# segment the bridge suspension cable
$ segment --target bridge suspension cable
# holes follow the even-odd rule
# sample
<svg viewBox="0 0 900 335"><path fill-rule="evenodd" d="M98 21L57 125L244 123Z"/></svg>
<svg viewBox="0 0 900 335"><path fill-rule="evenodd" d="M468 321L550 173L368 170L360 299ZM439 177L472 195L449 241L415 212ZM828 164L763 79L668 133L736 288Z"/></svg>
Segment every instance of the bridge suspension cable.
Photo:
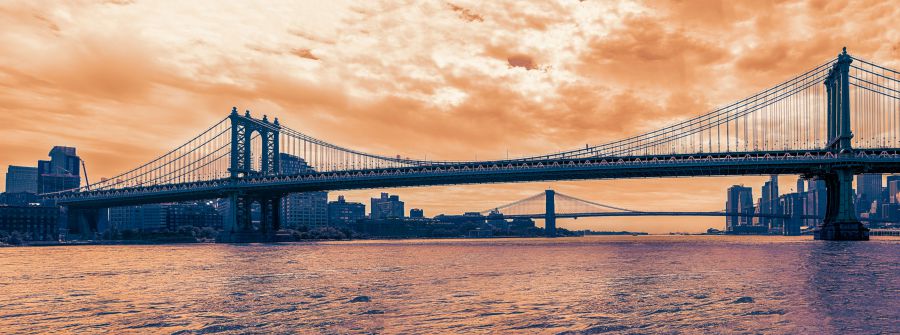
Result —
<svg viewBox="0 0 900 335"><path fill-rule="evenodd" d="M887 148L900 146L900 91L900 73L894 70L880 66L857 57L852 57L855 62L850 64L849 83L851 87L852 121L855 125L852 146L862 148Z"/></svg>
<svg viewBox="0 0 900 335"><path fill-rule="evenodd" d="M603 204L566 195L555 191L554 205L556 214L571 214L584 213L607 212L613 211L620 212L640 213L641 211ZM485 215L493 213L508 215L528 215L541 214L545 212L547 199L545 191L541 193L506 204L480 212Z"/></svg>

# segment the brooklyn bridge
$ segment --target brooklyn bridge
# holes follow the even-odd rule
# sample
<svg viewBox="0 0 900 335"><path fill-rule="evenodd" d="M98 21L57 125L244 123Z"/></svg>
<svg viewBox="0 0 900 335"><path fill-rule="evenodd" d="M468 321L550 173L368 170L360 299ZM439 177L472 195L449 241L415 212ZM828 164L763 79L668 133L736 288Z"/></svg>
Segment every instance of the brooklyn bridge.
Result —
<svg viewBox="0 0 900 335"><path fill-rule="evenodd" d="M227 199L229 209L223 241L266 241L280 228L281 197L296 192L415 186L564 180L791 174L823 180L827 188L826 212L815 232L816 240L868 240L868 230L856 217L853 207L853 175L863 173L900 173L900 73L846 53L846 49L837 56L777 85L690 119L625 139L567 151L517 158L480 161L419 160L368 153L329 143L302 133L265 116L259 118L233 107L229 115L177 148L117 176L76 189L42 195L67 209L70 230L85 232L95 230L101 208L204 199ZM283 173L280 168L285 159L301 159L312 168L300 173ZM252 225L250 213L254 203L261 207L260 225ZM663 215L672 211L650 212Z"/></svg>

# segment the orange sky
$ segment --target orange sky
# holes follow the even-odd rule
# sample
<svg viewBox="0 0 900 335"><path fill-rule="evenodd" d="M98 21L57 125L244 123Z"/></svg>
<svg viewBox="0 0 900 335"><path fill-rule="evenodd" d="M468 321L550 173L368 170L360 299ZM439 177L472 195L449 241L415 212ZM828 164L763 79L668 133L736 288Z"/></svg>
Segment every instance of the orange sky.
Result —
<svg viewBox="0 0 900 335"><path fill-rule="evenodd" d="M486 159L563 150L637 134L683 118L697 115L775 84L835 56L845 44L850 53L892 68L900 68L900 6L890 1L659 1L637 2L575 1L541 4L512 1L458 1L413 3L316 1L301 5L292 1L117 1L0 2L0 134L0 165L34 165L55 145L76 146L93 180L135 167L187 140L226 115L232 105L277 117L286 125L333 143L382 154L441 159ZM649 210L721 210L726 187L739 182L754 187L756 197L764 177L555 182L396 189L408 206L425 208L427 215L484 209L534 194L549 186L567 194L619 206ZM561 220L560 227L652 231L698 231L723 225L723 218L638 219ZM339 192L365 204L377 190ZM794 177L784 176L782 191L792 189Z"/></svg>

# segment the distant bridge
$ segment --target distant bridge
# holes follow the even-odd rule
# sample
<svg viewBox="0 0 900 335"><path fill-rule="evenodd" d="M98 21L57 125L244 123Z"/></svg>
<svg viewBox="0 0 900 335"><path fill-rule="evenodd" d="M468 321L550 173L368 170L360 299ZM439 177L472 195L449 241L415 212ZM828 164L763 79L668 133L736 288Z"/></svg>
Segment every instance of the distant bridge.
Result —
<svg viewBox="0 0 900 335"><path fill-rule="evenodd" d="M800 220L811 219L822 219L818 215L791 215L778 213L735 212L717 211L649 211L628 209L577 198L548 189L548 190L520 200L497 207L482 211L481 214L496 218L511 219L521 218L534 219L544 219L546 234L553 237L556 233L556 219L563 218L600 217L667 216L726 217L738 218L742 217L775 218L789 220L796 224L796 233L799 234Z"/></svg>
<svg viewBox="0 0 900 335"><path fill-rule="evenodd" d="M867 240L867 230L853 214L852 179L856 173L899 173L900 165L900 73L844 53L782 83L699 116L646 133L592 147L520 158L483 161L448 161L420 160L367 153L335 145L282 125L278 119L254 119L247 110L242 116L235 107L230 115L186 143L149 162L110 179L65 192L43 195L68 208L69 229L75 233L95 230L100 208L152 203L221 198L228 199L225 239L232 241L269 239L280 226L281 197L293 192L413 186L589 179L795 174L824 180L828 190L826 215L815 237L830 240ZM262 209L261 225L255 227L250 220L250 208L256 202Z"/></svg>

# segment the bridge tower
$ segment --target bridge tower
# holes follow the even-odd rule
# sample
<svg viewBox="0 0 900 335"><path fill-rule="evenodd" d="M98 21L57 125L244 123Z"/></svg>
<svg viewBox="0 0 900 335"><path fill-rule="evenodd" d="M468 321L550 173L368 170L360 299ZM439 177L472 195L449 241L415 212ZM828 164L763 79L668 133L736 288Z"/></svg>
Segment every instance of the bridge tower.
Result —
<svg viewBox="0 0 900 335"><path fill-rule="evenodd" d="M868 240L868 231L857 218L855 212L852 186L852 182L855 171L858 167L846 166L817 173L816 177L824 180L827 190L827 200L826 211L824 220L815 231L815 239L824 240ZM849 70L852 58L844 48L837 61L830 70L824 82L827 95L827 122L828 148L831 152L839 157L849 157L853 155L851 144L852 134L850 121L851 117L849 85Z"/></svg>
<svg viewBox="0 0 900 335"><path fill-rule="evenodd" d="M545 210L545 233L546 237L556 237L556 224L555 201L555 191L551 189L547 189L545 192L545 199L546 203Z"/></svg>
<svg viewBox="0 0 900 335"><path fill-rule="evenodd" d="M265 115L261 120L253 119L248 110L241 116L234 106L229 117L231 124L231 150L229 172L233 183L252 177L276 175L280 173L280 148L279 137L281 128L277 118L271 123ZM229 211L225 218L225 229L220 240L224 242L255 242L272 240L276 231L280 228L281 199L284 194L274 193L252 193L236 190L225 193ZM258 227L252 225L252 212L254 204L258 205L260 210L260 223ZM253 153L253 142L256 137L260 139L262 153ZM254 170L254 162L259 159L259 170Z"/></svg>

